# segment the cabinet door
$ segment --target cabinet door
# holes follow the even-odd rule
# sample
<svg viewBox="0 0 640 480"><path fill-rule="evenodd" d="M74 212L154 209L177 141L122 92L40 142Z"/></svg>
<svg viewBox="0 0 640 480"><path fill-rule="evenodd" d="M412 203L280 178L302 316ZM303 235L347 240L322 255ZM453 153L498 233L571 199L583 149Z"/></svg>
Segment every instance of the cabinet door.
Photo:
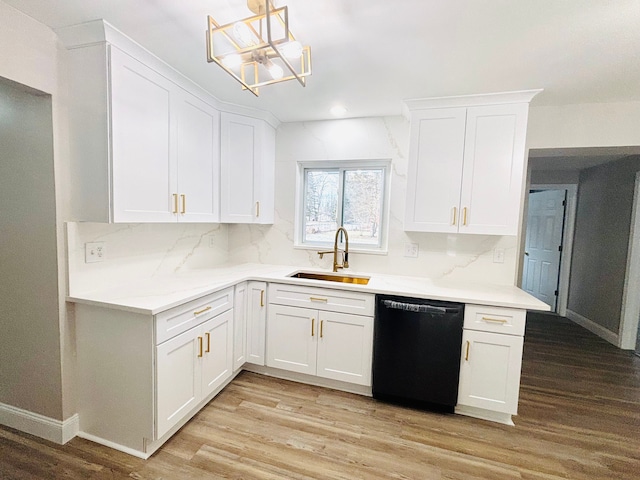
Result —
<svg viewBox="0 0 640 480"><path fill-rule="evenodd" d="M498 334L468 330L463 331L462 357L461 362L458 404L485 409L492 411L513 414L517 413L523 345L523 337L519 336Z"/></svg>
<svg viewBox="0 0 640 480"><path fill-rule="evenodd" d="M219 131L219 112L190 94L181 91L176 94L176 150L178 169L178 185L175 194L179 195L178 202L178 220L185 222L219 222L219 180L220 158Z"/></svg>
<svg viewBox="0 0 640 480"><path fill-rule="evenodd" d="M319 312L320 321L318 334L317 375L323 377L367 386L371 385L373 328L373 318L364 316L343 314L331 312Z"/></svg>
<svg viewBox="0 0 640 480"><path fill-rule="evenodd" d="M460 215L459 209L465 130L465 108L449 108L447 109L431 109L413 112L411 117L410 148L404 229L410 231L447 232L457 232Z"/></svg>
<svg viewBox="0 0 640 480"><path fill-rule="evenodd" d="M247 363L265 366L265 343L267 311L266 289L267 285L263 282L248 282L247 291L247 296L248 300L247 305Z"/></svg>
<svg viewBox="0 0 640 480"><path fill-rule="evenodd" d="M247 330L246 326L247 322L247 283L243 282L235 286L234 301L234 331L233 354L233 370L236 371L243 366L246 361L247 339Z"/></svg>
<svg viewBox="0 0 640 480"><path fill-rule="evenodd" d="M112 145L111 159L112 163L112 213L114 222L175 222L176 218L173 213L172 194L176 192L176 159L170 150L174 140L170 137L174 129L171 123L171 91L176 88L171 82L131 57L111 47L111 123Z"/></svg>
<svg viewBox="0 0 640 480"><path fill-rule="evenodd" d="M273 223L274 208L275 154L275 130L262 120L224 112L221 115L221 179L220 188L221 196L220 217L222 222L233 223Z"/></svg>
<svg viewBox="0 0 640 480"><path fill-rule="evenodd" d="M156 350L157 358L157 382L156 393L157 413L156 438L160 438L164 434L199 403L202 396L201 388L199 338L201 327L195 327L159 345Z"/></svg>
<svg viewBox="0 0 640 480"><path fill-rule="evenodd" d="M463 218L460 224L460 233L466 233L506 235L516 235L518 230L521 200L524 177L524 166L525 144L528 104L511 104L476 107L469 107L467 111L467 122L465 144L461 205Z"/></svg>
<svg viewBox="0 0 640 480"><path fill-rule="evenodd" d="M267 366L307 374L316 375L317 338L319 325L318 316L318 311L308 309L278 305L270 305L267 329Z"/></svg>
<svg viewBox="0 0 640 480"><path fill-rule="evenodd" d="M202 324L201 333L203 340L202 373L201 372L202 384L202 394L203 398L209 395L219 387L232 375L233 361L233 310L229 310Z"/></svg>

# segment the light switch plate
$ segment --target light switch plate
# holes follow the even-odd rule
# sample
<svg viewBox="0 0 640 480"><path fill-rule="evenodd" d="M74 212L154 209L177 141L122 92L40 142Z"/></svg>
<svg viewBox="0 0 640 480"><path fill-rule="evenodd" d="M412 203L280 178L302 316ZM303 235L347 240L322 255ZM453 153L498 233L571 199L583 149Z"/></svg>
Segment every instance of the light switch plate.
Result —
<svg viewBox="0 0 640 480"><path fill-rule="evenodd" d="M493 262L496 263L504 263L505 259L505 252L504 248L495 248L493 254Z"/></svg>
<svg viewBox="0 0 640 480"><path fill-rule="evenodd" d="M106 246L105 242L89 242L85 244L85 263L94 263L103 261L106 257Z"/></svg>
<svg viewBox="0 0 640 480"><path fill-rule="evenodd" d="M405 246L405 251L404 256L407 257L417 258L418 257L419 249L419 245L416 243L406 243Z"/></svg>

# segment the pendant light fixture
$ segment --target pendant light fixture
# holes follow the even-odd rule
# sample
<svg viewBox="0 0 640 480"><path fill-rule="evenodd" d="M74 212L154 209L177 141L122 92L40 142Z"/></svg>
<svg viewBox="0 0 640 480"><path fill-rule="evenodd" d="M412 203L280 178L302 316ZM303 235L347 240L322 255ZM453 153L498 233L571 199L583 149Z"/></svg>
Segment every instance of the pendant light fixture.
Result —
<svg viewBox="0 0 640 480"><path fill-rule="evenodd" d="M243 88L249 90L255 95L259 95L258 87L295 79L304 87L306 83L306 77L311 74L311 55L309 46L303 46L295 38L289 29L288 6L275 8L270 0L247 0L247 6L255 15L220 26L212 17L208 15L207 42L207 61L216 63L239 82Z"/></svg>

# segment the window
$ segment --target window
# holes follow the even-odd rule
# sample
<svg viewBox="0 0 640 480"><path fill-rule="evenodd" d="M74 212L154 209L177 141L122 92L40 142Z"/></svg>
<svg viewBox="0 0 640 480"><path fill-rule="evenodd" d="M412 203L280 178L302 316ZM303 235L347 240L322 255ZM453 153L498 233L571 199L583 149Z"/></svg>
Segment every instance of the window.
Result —
<svg viewBox="0 0 640 480"><path fill-rule="evenodd" d="M299 163L299 193L300 205L298 219L297 246L324 247L333 247L336 229L341 226L348 230L350 250L386 251L385 216L387 200L389 162L381 161L369 162L343 162ZM345 242L341 237L340 242Z"/></svg>

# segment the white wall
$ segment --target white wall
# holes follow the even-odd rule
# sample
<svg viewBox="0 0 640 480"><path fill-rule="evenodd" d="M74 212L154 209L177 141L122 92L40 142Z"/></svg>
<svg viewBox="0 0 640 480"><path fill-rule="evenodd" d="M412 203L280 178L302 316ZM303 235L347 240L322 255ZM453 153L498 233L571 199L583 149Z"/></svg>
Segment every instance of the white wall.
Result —
<svg viewBox="0 0 640 480"><path fill-rule="evenodd" d="M536 107L531 107L529 118L527 143L529 148L552 148L626 146L635 146L640 145L640 102L629 102L625 103L610 103Z"/></svg>
<svg viewBox="0 0 640 480"><path fill-rule="evenodd" d="M457 235L404 232L403 227L409 135L409 123L402 117L387 117L283 124L278 128L276 143L276 220L274 226L231 225L229 241L231 260L295 265L331 269L331 255L320 260L315 250L297 249L293 247L295 202L296 162L314 160L392 159L391 200L389 231L389 251L387 255L354 253L350 255L350 271L401 274L466 281L484 281L502 284L513 284L516 265L516 237L501 237L474 235ZM419 258L404 258L405 243L419 243ZM505 262L501 264L493 263L493 249L498 246L506 250Z"/></svg>

